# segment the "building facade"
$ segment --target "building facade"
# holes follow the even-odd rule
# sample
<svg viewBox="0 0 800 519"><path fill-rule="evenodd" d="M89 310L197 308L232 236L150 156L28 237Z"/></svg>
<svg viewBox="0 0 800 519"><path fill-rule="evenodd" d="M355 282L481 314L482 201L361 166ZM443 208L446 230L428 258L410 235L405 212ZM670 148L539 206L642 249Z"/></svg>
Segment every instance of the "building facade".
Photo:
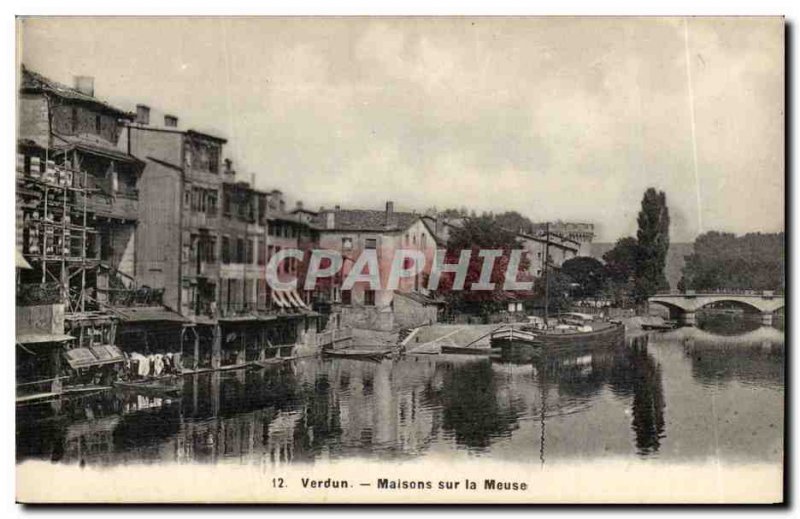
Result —
<svg viewBox="0 0 800 519"><path fill-rule="evenodd" d="M578 256L591 256L591 245L595 235L594 223L583 223L556 221L554 222L534 224L531 234L538 235L548 232L548 228L551 234L556 235L575 241L579 246Z"/></svg>
<svg viewBox="0 0 800 519"><path fill-rule="evenodd" d="M343 258L342 268L331 284L328 298L341 309L343 319L350 326L386 330L395 329L395 292L414 292L426 295L428 278L436 250L436 239L429 222L419 214L395 211L393 202L388 201L384 210L342 209L338 207L328 210L322 209L312 221L319 234L318 248L340 252ZM396 289L388 287L389 277L396 251L413 250L420 252L425 258L425 269L414 276L401 278ZM380 275L380 286L371 286L368 282L359 281L349 288L343 288L344 282L364 252L376 254Z"/></svg>

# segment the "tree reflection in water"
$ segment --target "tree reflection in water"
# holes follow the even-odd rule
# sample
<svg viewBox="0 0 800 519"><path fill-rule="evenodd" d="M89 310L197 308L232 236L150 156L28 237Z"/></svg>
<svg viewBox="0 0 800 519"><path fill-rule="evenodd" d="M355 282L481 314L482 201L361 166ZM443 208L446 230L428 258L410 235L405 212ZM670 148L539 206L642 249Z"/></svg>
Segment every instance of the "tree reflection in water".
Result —
<svg viewBox="0 0 800 519"><path fill-rule="evenodd" d="M497 438L507 436L517 428L517 422L522 409L520 404L511 401L506 408L498 402L497 393L498 385L489 359L470 363L450 365L443 375L441 389L433 389L431 397L442 407L442 425L444 429L453 433L457 443L468 448L485 449Z"/></svg>
<svg viewBox="0 0 800 519"><path fill-rule="evenodd" d="M648 351L648 336L643 336L631 340L628 346L616 355L614 365L609 384L612 391L621 396L632 397L632 427L635 437L635 443L638 454L645 456L657 453L665 436L665 427L664 410L666 406L663 388L661 368Z"/></svg>

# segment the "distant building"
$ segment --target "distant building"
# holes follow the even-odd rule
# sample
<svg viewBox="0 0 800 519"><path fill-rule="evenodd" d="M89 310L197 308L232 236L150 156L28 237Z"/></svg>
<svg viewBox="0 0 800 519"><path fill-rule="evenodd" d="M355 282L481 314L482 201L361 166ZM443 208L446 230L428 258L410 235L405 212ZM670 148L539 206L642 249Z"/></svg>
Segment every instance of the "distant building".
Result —
<svg viewBox="0 0 800 519"><path fill-rule="evenodd" d="M579 245L574 241L557 234L545 235L532 235L521 233L517 235L517 239L521 241L530 261L530 274L536 277L542 276L546 265L553 267L560 267L565 261L579 256ZM545 253L549 256L549 261L546 263Z"/></svg>
<svg viewBox="0 0 800 519"><path fill-rule="evenodd" d="M592 250L591 244L595 236L594 223L575 223L571 222L555 221L556 222L534 224L530 234L535 235L539 235L546 232L549 227L549 232L555 235L559 235L579 243L579 256L592 256Z"/></svg>
<svg viewBox="0 0 800 519"><path fill-rule="evenodd" d="M560 267L564 261L581 255L581 245L579 241L558 233L552 232L548 235L543 227L541 232L529 233L517 232L517 240L522 243L530 262L530 274L535 277L539 277L543 274L545 250L547 249L550 259L550 265ZM438 240L444 248L453 230L463 224L464 217L457 218L438 218L432 221L431 225L435 230Z"/></svg>

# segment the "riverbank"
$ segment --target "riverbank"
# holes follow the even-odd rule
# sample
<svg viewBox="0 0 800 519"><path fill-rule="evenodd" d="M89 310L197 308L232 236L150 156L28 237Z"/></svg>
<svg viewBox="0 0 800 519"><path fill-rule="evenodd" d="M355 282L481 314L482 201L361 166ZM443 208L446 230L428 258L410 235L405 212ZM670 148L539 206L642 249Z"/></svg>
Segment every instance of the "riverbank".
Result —
<svg viewBox="0 0 800 519"><path fill-rule="evenodd" d="M490 343L489 335L494 330L507 325L503 324L437 324L420 326L405 344L407 353L437 353L442 345L453 346L489 347ZM399 332L389 332L359 329L353 329L353 346L362 349L381 349L394 346L400 343ZM642 324L662 323L663 319L651 316L635 316L619 319L625 326L627 333L636 334L643 331Z"/></svg>

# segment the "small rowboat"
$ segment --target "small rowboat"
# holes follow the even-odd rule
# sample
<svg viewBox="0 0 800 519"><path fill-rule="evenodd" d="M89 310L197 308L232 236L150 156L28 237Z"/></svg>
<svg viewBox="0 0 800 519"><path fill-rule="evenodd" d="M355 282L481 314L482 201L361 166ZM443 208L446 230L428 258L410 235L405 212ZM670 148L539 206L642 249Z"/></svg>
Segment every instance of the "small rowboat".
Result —
<svg viewBox="0 0 800 519"><path fill-rule="evenodd" d="M292 359L288 357L273 357L268 359L251 361L250 366L258 368L266 368L280 365L287 361Z"/></svg>
<svg viewBox="0 0 800 519"><path fill-rule="evenodd" d="M472 347L452 346L443 345L441 348L441 354L452 354L475 355L489 355L499 353L501 352L501 348Z"/></svg>
<svg viewBox="0 0 800 519"><path fill-rule="evenodd" d="M345 349L340 350L323 350L323 355L328 357L341 358L379 362L392 353L392 349L376 350L367 350Z"/></svg>
<svg viewBox="0 0 800 519"><path fill-rule="evenodd" d="M181 387L176 380L160 380L127 381L118 381L114 382L114 388L143 395L162 396L177 396L181 391Z"/></svg>
<svg viewBox="0 0 800 519"><path fill-rule="evenodd" d="M677 324L673 322L665 322L663 323L645 323L641 325L641 329L649 331L650 330L663 331L675 329L677 326Z"/></svg>

